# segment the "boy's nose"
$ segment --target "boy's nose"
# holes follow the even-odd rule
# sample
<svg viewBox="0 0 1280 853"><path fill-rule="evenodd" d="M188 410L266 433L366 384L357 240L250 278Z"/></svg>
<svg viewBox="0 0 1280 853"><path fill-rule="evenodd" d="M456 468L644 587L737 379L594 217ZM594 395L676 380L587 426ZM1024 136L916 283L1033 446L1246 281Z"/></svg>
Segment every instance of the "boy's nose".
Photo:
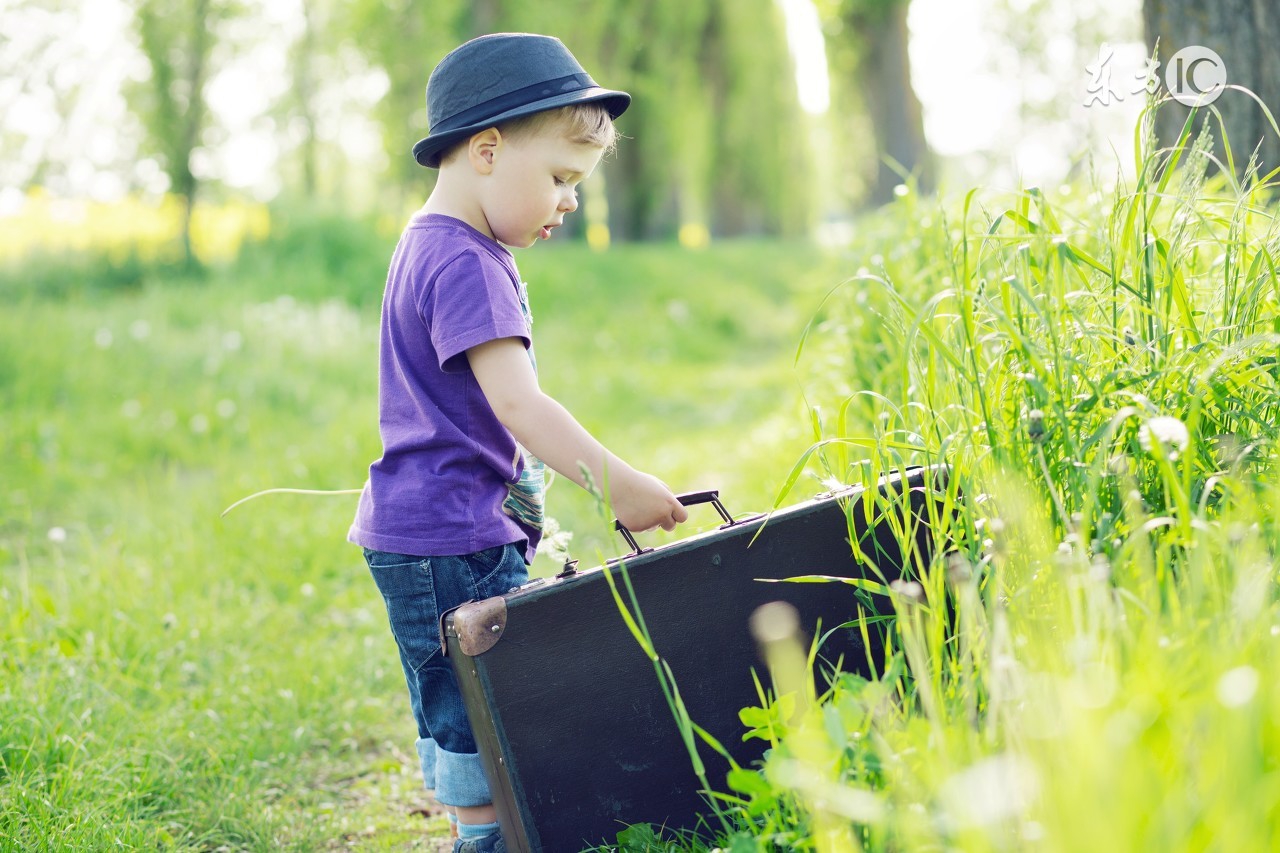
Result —
<svg viewBox="0 0 1280 853"><path fill-rule="evenodd" d="M568 212L572 212L576 210L578 206L578 201L576 191L569 191L562 199L559 209Z"/></svg>

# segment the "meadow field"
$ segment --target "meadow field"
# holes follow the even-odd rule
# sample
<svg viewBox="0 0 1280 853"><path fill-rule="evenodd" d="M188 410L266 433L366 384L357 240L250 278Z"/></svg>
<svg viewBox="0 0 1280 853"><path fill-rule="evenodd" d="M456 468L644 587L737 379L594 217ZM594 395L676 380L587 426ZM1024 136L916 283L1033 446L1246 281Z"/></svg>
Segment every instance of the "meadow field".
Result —
<svg viewBox="0 0 1280 853"><path fill-rule="evenodd" d="M1137 182L974 192L943 203L905 192L896 204L859 222L852 245L824 252L800 243L724 242L696 252L669 246L542 246L517 256L531 290L542 383L617 452L681 490L719 487L731 512L760 510L908 463L945 462L952 467L950 548L909 583L880 588L896 612L877 678L839 677L825 695L811 695L803 648L779 640L770 653L771 696L743 715L744 731L771 742L767 763L709 782L710 843L635 827L619 840L625 850L1259 850L1272 848L1280 820L1280 614L1276 606L1280 228L1268 179L1204 180L1205 149L1187 138L1177 157L1140 150ZM377 449L374 395L377 306L394 232L332 216L276 214L269 235L199 278L139 259L55 257L10 266L0 289L0 761L0 843L9 849L430 849L445 827L416 788L410 718L384 614L356 549L343 541L355 498L271 494L219 517L232 501L263 488L358 488ZM574 556L591 565L619 550L591 497L559 482L548 501Z"/></svg>
<svg viewBox="0 0 1280 853"><path fill-rule="evenodd" d="M10 274L0 319L0 501L0 670L0 845L7 848L392 849L446 827L408 814L426 804L409 759L414 733L382 605L357 549L344 540L355 497L271 495L219 516L236 499L270 487L359 488L376 453L377 306L395 233L340 218L279 216L272 240L200 278L128 259L46 258ZM719 487L736 511L766 508L808 440L799 386L790 365L796 338L835 272L819 252L799 244L725 244L697 254L666 246L620 246L600 255L579 244L548 245L518 257L531 287L543 384L620 453L680 488ZM589 495L564 482L551 489L551 508L574 556L591 565L620 551ZM551 557L539 557L536 573L559 570Z"/></svg>

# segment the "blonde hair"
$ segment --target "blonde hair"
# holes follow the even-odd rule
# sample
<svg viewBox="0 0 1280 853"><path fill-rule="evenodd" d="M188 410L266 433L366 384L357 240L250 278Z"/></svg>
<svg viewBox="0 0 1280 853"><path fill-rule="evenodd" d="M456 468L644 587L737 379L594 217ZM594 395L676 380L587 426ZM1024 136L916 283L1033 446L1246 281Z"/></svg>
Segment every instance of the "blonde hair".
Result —
<svg viewBox="0 0 1280 853"><path fill-rule="evenodd" d="M558 133L569 142L603 148L606 156L616 148L617 134L610 113L600 103L589 102L582 104L573 104L524 116L496 125L501 134L509 140L517 141L544 133ZM445 151L440 158L441 166L449 162L468 141L464 139Z"/></svg>

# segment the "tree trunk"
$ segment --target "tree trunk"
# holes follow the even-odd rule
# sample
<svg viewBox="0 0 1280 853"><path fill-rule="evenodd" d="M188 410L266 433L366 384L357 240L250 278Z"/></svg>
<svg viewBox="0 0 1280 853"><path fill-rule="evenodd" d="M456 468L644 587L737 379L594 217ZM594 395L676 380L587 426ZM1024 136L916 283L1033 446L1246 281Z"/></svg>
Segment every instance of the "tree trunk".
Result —
<svg viewBox="0 0 1280 853"><path fill-rule="evenodd" d="M188 58L187 78L190 86L190 100L184 116L185 123L181 136L180 172L178 189L185 199L183 222L183 241L186 266L191 269L200 265L194 252L191 237L191 226L199 180L192 171L190 162L192 154L199 143L204 120L204 87L207 71L207 62L210 45L208 28L210 24L209 0L196 0L191 21L191 48Z"/></svg>
<svg viewBox="0 0 1280 853"><path fill-rule="evenodd" d="M859 38L857 79L874 133L879 161L869 200L875 206L893 201L894 189L904 181L893 163L917 175L919 188L926 192L933 190L935 180L933 159L924 135L922 107L911 85L907 22L908 2L896 2L858 14L846 22L847 31L857 33Z"/></svg>
<svg viewBox="0 0 1280 853"><path fill-rule="evenodd" d="M301 145L301 158L303 189L306 198L313 199L318 195L318 179L316 125L314 110L315 84L314 65L317 53L317 26L314 0L302 0L303 30L294 61L294 73L295 95L298 106L298 114L303 123L304 135Z"/></svg>
<svg viewBox="0 0 1280 853"><path fill-rule="evenodd" d="M1154 50L1159 39L1160 83L1165 87L1169 60L1178 50L1195 44L1217 51L1225 66L1228 84L1251 89L1280 122L1280 5L1276 0L1220 0L1214 4L1187 0L1143 0L1143 18L1148 51ZM1280 167L1280 139L1258 103L1244 93L1228 89L1212 104L1221 114L1237 177L1241 176L1253 151L1260 144L1261 173ZM1160 106L1156 122L1157 142L1163 146L1174 144L1191 108L1170 100ZM1215 155L1226 165L1222 130L1208 108L1198 111L1193 138L1203 120L1208 120L1215 138Z"/></svg>

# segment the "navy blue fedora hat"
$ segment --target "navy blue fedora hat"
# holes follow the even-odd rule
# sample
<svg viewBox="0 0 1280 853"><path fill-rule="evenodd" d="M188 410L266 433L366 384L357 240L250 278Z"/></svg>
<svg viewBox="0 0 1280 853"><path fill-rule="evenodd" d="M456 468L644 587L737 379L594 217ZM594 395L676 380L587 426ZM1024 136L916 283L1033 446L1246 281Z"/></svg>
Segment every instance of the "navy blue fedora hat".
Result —
<svg viewBox="0 0 1280 853"><path fill-rule="evenodd" d="M423 167L438 168L443 152L454 144L501 122L568 105L597 101L616 119L630 105L630 94L599 87L558 38L517 32L482 36L462 44L443 58L430 75L426 92L429 135L413 146L414 157Z"/></svg>

